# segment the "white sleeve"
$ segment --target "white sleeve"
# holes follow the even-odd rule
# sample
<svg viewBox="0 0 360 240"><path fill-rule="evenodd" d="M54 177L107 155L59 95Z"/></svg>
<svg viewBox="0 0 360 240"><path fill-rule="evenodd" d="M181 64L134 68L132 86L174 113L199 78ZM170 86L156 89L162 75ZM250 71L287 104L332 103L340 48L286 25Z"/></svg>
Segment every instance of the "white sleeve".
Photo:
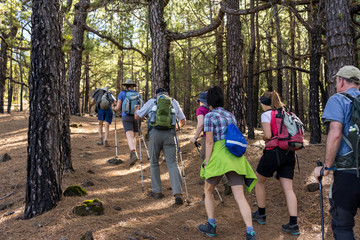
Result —
<svg viewBox="0 0 360 240"><path fill-rule="evenodd" d="M270 123L271 119L271 111L268 111L264 112L261 116L261 123L267 122L265 123Z"/></svg>

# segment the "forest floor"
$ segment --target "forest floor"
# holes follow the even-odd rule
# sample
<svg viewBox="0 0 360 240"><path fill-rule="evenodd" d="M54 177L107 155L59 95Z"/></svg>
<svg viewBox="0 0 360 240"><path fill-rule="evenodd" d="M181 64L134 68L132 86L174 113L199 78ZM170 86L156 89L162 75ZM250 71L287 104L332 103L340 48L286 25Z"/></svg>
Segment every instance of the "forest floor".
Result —
<svg viewBox="0 0 360 240"><path fill-rule="evenodd" d="M161 164L164 198L158 200L145 196L150 187L150 171L146 153L142 147L145 193L142 193L139 162L129 169L128 165L129 151L120 118L117 117L118 157L126 162L119 165L110 165L107 160L115 157L114 122L111 126L110 142L111 148L95 145L98 139L97 128L97 120L96 116L72 117L71 122L79 124L79 128L71 128L72 161L75 172L64 175L62 183L63 192L69 185L80 185L86 180L91 181L96 185L85 188L89 195L82 197L63 197L57 207L41 215L28 220L23 220L26 180L28 111L0 115L0 157L7 152L12 159L6 162L0 162L0 204L11 204L4 210L0 210L0 239L68 239L80 239L85 232L91 230L95 239L207 239L195 227L207 221L205 207L201 203L203 190L203 186L198 184L199 178L200 159L196 148L188 141L194 132L196 123L189 121L179 134L189 194L190 204L174 205L174 199L172 195L166 163ZM273 239L321 239L320 208L320 191L308 192L306 186L313 181L312 172L318 159L323 160L325 143L314 145L308 145L309 133L306 133L306 150L298 151L301 173L295 170L294 187L298 200L300 236L292 236L281 231L281 225L287 222L289 218L284 196L278 182L274 177L266 183L267 195L267 224L263 225L254 224L258 240ZM215 195L216 205L217 239L245 239L245 226L233 196L224 196L222 186L218 186L225 203L221 203ZM105 210L104 215L80 217L71 211L85 200L99 198L103 202ZM249 140L246 156L254 170L261 156L264 143L261 139L261 131L257 128L255 140ZM323 180L324 193L325 239L332 239L331 220L328 212L329 208L328 195L332 177L328 177ZM246 195L253 212L257 209L254 191ZM356 238L360 238L360 227L355 227ZM121 211L115 210L114 206L121 206ZM145 123L142 132L146 132ZM359 225L359 216L355 219ZM88 173L91 169L95 174ZM3 198L12 193L9 197Z"/></svg>

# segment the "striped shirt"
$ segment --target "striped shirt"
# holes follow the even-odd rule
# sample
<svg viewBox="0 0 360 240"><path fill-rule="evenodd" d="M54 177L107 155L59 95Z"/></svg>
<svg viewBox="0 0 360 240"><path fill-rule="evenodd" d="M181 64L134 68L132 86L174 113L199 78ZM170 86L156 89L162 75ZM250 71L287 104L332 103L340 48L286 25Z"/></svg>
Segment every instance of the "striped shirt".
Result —
<svg viewBox="0 0 360 240"><path fill-rule="evenodd" d="M217 107L212 111L207 114L206 115L204 121L204 131L207 132L213 132L213 134L214 142L225 139L226 137L226 133L228 125L232 123L236 125L236 119L234 115L223 108L221 107Z"/></svg>

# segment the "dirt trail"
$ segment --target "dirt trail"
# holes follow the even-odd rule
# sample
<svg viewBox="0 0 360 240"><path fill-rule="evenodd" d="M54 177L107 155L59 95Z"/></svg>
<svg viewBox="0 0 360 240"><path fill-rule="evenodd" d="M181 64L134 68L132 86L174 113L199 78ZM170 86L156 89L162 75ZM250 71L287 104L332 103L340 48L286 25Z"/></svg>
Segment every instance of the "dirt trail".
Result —
<svg viewBox="0 0 360 240"><path fill-rule="evenodd" d="M196 230L197 225L207 221L205 206L200 204L203 186L198 184L200 161L196 148L188 140L194 132L195 122L189 122L179 134L191 205L175 206L170 186L166 163L160 164L165 198L158 200L146 196L141 190L140 163L128 168L129 151L121 123L121 118L117 119L118 150L119 156L126 163L119 165L111 165L106 161L115 156L114 137L114 122L111 126L110 148L96 145L97 137L97 117L73 117L71 122L81 124L78 128L71 128L73 166L76 172L64 175L62 186L64 191L70 185L80 184L86 180L94 181L95 186L87 187L88 197L63 197L56 208L42 215L26 221L22 219L24 208L26 172L28 113L16 112L10 115L6 114L0 115L0 156L7 152L11 157L10 161L0 163L0 199L13 191L11 196L0 200L0 204L14 203L11 207L0 211L0 239L79 239L88 230L93 231L94 239L207 239ZM292 236L281 231L281 225L289 220L284 196L276 179L270 179L267 184L267 224L263 226L253 224L259 240L266 239L321 239L319 192L308 193L305 186L313 180L311 175L317 159L323 159L324 151L324 144L314 145L307 145L306 149L298 152L301 172L295 171L294 186L298 199L300 236ZM244 239L245 227L233 197L221 195L226 203L222 205L216 196L217 239ZM85 200L99 198L105 206L105 215L80 217L72 213L73 207L80 204ZM262 153L261 131L256 131L256 140L250 140L246 156L254 169ZM331 222L329 215L328 190L332 179L326 178L324 182L324 203L326 239L332 239ZM150 173L149 164L144 148L142 149L145 191L150 190ZM253 210L256 210L256 199L254 193L246 196ZM355 226L356 236L360 239L360 229ZM121 211L114 210L114 206L121 206ZM218 186L222 194L224 186ZM142 132L146 132L144 123ZM4 216L13 211L12 215ZM94 175L87 171L92 170ZM359 225L359 216L356 221Z"/></svg>

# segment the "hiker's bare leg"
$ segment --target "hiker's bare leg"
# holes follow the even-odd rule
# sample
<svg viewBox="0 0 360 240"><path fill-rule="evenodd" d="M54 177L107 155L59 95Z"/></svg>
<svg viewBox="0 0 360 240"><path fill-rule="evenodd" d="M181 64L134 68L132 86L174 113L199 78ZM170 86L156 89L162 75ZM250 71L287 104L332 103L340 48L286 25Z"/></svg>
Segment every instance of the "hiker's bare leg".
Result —
<svg viewBox="0 0 360 240"><path fill-rule="evenodd" d="M110 124L107 122L105 122L105 132L104 141L107 141L108 139L109 132L109 128Z"/></svg>
<svg viewBox="0 0 360 240"><path fill-rule="evenodd" d="M133 131L127 131L126 134L127 139L129 148L131 150L136 150L136 140L135 135Z"/></svg>
<svg viewBox="0 0 360 240"><path fill-rule="evenodd" d="M205 181L204 189L205 195L205 206L208 217L209 218L215 218L215 202L213 193L215 188L215 185L209 184L209 183Z"/></svg>
<svg viewBox="0 0 360 240"><path fill-rule="evenodd" d="M103 138L103 121L99 121L98 128L99 138Z"/></svg>
<svg viewBox="0 0 360 240"><path fill-rule="evenodd" d="M280 178L280 183L282 187L286 197L287 205L290 216L297 216L297 199L295 194L293 190L293 181L292 179L284 178Z"/></svg>
<svg viewBox="0 0 360 240"><path fill-rule="evenodd" d="M252 222L251 209L244 194L243 186L241 185L240 185L231 186L231 187L234 198L236 201L238 205L240 212L245 223L247 227L251 227L252 226Z"/></svg>
<svg viewBox="0 0 360 240"><path fill-rule="evenodd" d="M259 208L265 208L266 206L266 198L265 183L267 179L267 178L261 175L256 172L257 179L258 179L256 184L255 186L255 190L257 202Z"/></svg>

